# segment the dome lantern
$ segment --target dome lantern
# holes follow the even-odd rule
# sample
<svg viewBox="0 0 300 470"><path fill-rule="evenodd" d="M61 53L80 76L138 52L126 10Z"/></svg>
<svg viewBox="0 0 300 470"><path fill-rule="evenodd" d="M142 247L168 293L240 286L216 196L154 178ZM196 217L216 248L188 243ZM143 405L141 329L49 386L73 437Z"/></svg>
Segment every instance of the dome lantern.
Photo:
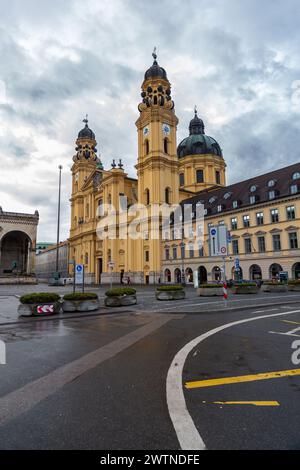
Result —
<svg viewBox="0 0 300 470"><path fill-rule="evenodd" d="M82 121L85 123L85 127L78 133L78 139L90 139L95 140L95 135L93 131L89 128L88 123L88 115L86 115L85 119Z"/></svg>
<svg viewBox="0 0 300 470"><path fill-rule="evenodd" d="M197 112L196 106L194 112L195 113L194 118L190 121L189 128L189 133L190 135L186 138L178 145L177 152L179 158L182 158L186 156L199 155L215 155L223 158L222 151L218 143L215 139L211 137L206 135L204 130L205 128L203 121L198 117Z"/></svg>
<svg viewBox="0 0 300 470"><path fill-rule="evenodd" d="M197 107L195 104L194 113L194 118L190 121L189 128L190 135L195 134L205 134L205 127L202 119L199 118L197 114Z"/></svg>
<svg viewBox="0 0 300 470"><path fill-rule="evenodd" d="M154 47L154 52L153 50L152 56L154 60L152 65L145 73L144 79L147 80L153 78L162 78L166 80L167 80L167 75L165 69L159 66L157 60L156 47Z"/></svg>

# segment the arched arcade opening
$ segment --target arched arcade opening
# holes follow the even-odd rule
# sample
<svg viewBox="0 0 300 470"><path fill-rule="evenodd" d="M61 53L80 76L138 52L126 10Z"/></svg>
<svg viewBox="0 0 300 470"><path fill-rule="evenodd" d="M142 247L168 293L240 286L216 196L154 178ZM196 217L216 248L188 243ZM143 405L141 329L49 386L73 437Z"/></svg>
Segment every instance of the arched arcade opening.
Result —
<svg viewBox="0 0 300 470"><path fill-rule="evenodd" d="M31 273L31 264L32 242L29 236L25 232L19 231L10 231L2 237L0 244L0 275L23 275Z"/></svg>

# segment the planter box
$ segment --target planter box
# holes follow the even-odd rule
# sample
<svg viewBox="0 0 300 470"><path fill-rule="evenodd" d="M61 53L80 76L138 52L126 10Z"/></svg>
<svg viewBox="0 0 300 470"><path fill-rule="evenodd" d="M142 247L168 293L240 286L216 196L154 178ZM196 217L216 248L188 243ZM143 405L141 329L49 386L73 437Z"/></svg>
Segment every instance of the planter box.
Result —
<svg viewBox="0 0 300 470"><path fill-rule="evenodd" d="M288 290L288 286L285 284L278 284L270 285L262 284L261 289L262 292L279 292L277 293L287 292Z"/></svg>
<svg viewBox="0 0 300 470"><path fill-rule="evenodd" d="M70 300L65 300L63 301L62 308L64 312L84 312L93 311L98 309L100 305L98 299L90 299L88 300L76 300L78 301Z"/></svg>
<svg viewBox="0 0 300 470"><path fill-rule="evenodd" d="M137 304L137 299L136 295L124 295L120 296L106 296L105 299L105 306L110 307L117 307L133 305Z"/></svg>
<svg viewBox="0 0 300 470"><path fill-rule="evenodd" d="M222 286L221 288L216 287L210 288L201 287L197 289L197 293L199 296L203 296L207 297L212 296L223 296L223 290Z"/></svg>
<svg viewBox="0 0 300 470"><path fill-rule="evenodd" d="M232 289L232 293L235 294L257 294L259 290L260 289L256 286L233 286Z"/></svg>
<svg viewBox="0 0 300 470"><path fill-rule="evenodd" d="M180 300L185 299L185 291L183 290L176 290L172 291L156 291L156 299L161 301Z"/></svg>
<svg viewBox="0 0 300 470"><path fill-rule="evenodd" d="M300 286L299 284L297 285L288 285L288 291L293 291L300 292Z"/></svg>
<svg viewBox="0 0 300 470"><path fill-rule="evenodd" d="M47 302L49 303L29 304L19 304L18 309L18 314L21 316L47 316L60 313L61 307L61 303L59 302Z"/></svg>

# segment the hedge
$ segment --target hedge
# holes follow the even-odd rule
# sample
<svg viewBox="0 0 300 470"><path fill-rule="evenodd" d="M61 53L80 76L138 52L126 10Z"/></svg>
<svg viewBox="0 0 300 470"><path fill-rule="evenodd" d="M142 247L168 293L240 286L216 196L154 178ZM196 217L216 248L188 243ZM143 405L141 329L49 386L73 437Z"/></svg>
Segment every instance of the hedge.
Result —
<svg viewBox="0 0 300 470"><path fill-rule="evenodd" d="M263 281L263 285L281 285L285 284L285 283L277 281Z"/></svg>
<svg viewBox="0 0 300 470"><path fill-rule="evenodd" d="M178 285L168 285L164 286L159 286L157 287L157 291L163 292L164 291L179 291L183 290L183 287Z"/></svg>
<svg viewBox="0 0 300 470"><path fill-rule="evenodd" d="M223 288L223 284L201 284L200 283L199 288Z"/></svg>
<svg viewBox="0 0 300 470"><path fill-rule="evenodd" d="M126 295L135 295L136 293L136 289L127 287L122 287L124 288L112 288L106 291L105 295L109 297L121 296Z"/></svg>
<svg viewBox="0 0 300 470"><path fill-rule="evenodd" d="M20 297L19 301L23 304L27 304L46 303L52 303L56 302L60 300L60 295L53 293L30 293L32 294L27 294Z"/></svg>
<svg viewBox="0 0 300 470"><path fill-rule="evenodd" d="M258 287L256 283L252 282L254 283L248 282L250 283L244 282L246 283L235 283L234 282L233 287Z"/></svg>
<svg viewBox="0 0 300 470"><path fill-rule="evenodd" d="M300 285L300 279L296 279L298 280L290 280L288 281L288 285Z"/></svg>
<svg viewBox="0 0 300 470"><path fill-rule="evenodd" d="M79 293L72 293L64 295L63 298L66 301L79 301L90 300L94 300L98 299L98 295L95 293L90 293L92 292L86 293L81 293L77 292Z"/></svg>

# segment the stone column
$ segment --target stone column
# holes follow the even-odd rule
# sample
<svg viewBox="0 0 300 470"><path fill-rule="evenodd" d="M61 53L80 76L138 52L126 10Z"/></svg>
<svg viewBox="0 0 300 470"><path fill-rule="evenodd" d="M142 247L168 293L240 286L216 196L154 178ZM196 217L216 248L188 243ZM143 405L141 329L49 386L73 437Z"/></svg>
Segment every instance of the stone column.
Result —
<svg viewBox="0 0 300 470"><path fill-rule="evenodd" d="M31 274L32 260L33 253L32 252L32 244L31 239L29 242L28 240L27 251L27 262L26 273L27 275Z"/></svg>

